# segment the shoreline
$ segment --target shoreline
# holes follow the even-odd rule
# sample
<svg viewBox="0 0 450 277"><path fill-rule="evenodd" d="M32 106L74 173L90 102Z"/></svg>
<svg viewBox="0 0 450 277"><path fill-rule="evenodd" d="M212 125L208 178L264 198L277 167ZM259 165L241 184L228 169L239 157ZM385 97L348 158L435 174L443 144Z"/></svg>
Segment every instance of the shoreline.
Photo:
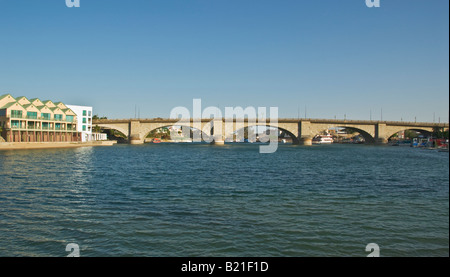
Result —
<svg viewBox="0 0 450 277"><path fill-rule="evenodd" d="M102 146L112 146L118 142L115 141L97 141L93 142L21 142L23 143L15 142L0 142L0 151L5 150L14 150L35 149L46 149L69 148L87 147Z"/></svg>

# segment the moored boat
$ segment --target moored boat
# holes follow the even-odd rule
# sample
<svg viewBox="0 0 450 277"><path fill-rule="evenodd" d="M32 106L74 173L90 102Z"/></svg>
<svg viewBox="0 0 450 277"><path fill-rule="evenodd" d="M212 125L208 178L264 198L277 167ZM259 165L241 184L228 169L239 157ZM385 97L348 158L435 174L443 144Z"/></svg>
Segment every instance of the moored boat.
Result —
<svg viewBox="0 0 450 277"><path fill-rule="evenodd" d="M312 143L315 144L332 144L334 141L333 137L329 134L325 135L319 135L313 138Z"/></svg>

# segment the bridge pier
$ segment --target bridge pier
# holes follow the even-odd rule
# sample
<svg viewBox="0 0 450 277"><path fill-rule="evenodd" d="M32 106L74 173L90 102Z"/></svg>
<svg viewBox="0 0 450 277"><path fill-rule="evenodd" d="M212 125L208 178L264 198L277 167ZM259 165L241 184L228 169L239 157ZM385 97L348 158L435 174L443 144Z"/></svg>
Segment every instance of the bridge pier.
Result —
<svg viewBox="0 0 450 277"><path fill-rule="evenodd" d="M129 126L129 143L133 145L142 144L144 143L144 139L141 139L141 137L139 133L141 126L141 125L140 121L136 120L132 120L134 121L130 121Z"/></svg>
<svg viewBox="0 0 450 277"><path fill-rule="evenodd" d="M129 143L133 145L144 144L144 140L141 139L139 135L131 135L129 141Z"/></svg>
<svg viewBox="0 0 450 277"><path fill-rule="evenodd" d="M224 136L225 132L225 127L222 119L218 120L216 119L214 120L213 121L213 127L211 130L211 134L213 137L213 141L210 143L213 145L223 145L225 144L225 140Z"/></svg>
<svg viewBox="0 0 450 277"><path fill-rule="evenodd" d="M299 141L298 145L307 146L312 146L312 137L310 136L302 136Z"/></svg>
<svg viewBox="0 0 450 277"><path fill-rule="evenodd" d="M388 134L388 128L386 124L387 123L379 123L375 125L375 145L386 145L388 142L389 135Z"/></svg>
<svg viewBox="0 0 450 277"><path fill-rule="evenodd" d="M297 145L306 146L312 146L312 138L313 138L312 134L313 134L311 122L309 120L306 120L298 122L298 136L297 134L298 141Z"/></svg>
<svg viewBox="0 0 450 277"><path fill-rule="evenodd" d="M225 145L225 141L223 140L214 140L209 144L214 145Z"/></svg>
<svg viewBox="0 0 450 277"><path fill-rule="evenodd" d="M375 145L384 145L388 144L388 139L384 138L376 138L375 141Z"/></svg>

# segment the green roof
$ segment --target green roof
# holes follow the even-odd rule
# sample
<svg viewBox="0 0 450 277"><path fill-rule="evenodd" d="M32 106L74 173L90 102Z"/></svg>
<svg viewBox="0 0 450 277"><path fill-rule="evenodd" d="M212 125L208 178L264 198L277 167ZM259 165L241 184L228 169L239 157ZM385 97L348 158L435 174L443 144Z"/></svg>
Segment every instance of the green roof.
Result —
<svg viewBox="0 0 450 277"><path fill-rule="evenodd" d="M1 100L6 97L8 96L12 97L15 101L15 98L11 96L13 95L10 94L5 94L0 96L0 100Z"/></svg>
<svg viewBox="0 0 450 277"><path fill-rule="evenodd" d="M29 101L27 97L23 96L18 96L20 97L16 97L16 100L20 100L20 99L24 98Z"/></svg>
<svg viewBox="0 0 450 277"><path fill-rule="evenodd" d="M36 107L34 104L30 103L31 104L26 104L22 106L26 109L30 107L31 106Z"/></svg>
<svg viewBox="0 0 450 277"><path fill-rule="evenodd" d="M61 104L65 106L63 107L68 107L62 102L55 102L53 103L57 106Z"/></svg>
<svg viewBox="0 0 450 277"><path fill-rule="evenodd" d="M69 111L70 111L76 115L74 111L69 108L65 109L62 109L63 112L66 113Z"/></svg>
<svg viewBox="0 0 450 277"><path fill-rule="evenodd" d="M47 107L53 112L57 109L62 110L58 107Z"/></svg>
<svg viewBox="0 0 450 277"><path fill-rule="evenodd" d="M2 107L0 108L2 109L6 109L16 104L17 104L23 108L24 108L20 103L16 102L11 102L6 104Z"/></svg>
<svg viewBox="0 0 450 277"><path fill-rule="evenodd" d="M32 98L34 99L29 99L30 102L33 102L37 100L43 103L39 98ZM41 104L40 106L42 106Z"/></svg>
<svg viewBox="0 0 450 277"><path fill-rule="evenodd" d="M45 100L43 101L38 98L34 98L30 99L24 96L20 96L16 98L15 98L10 94L9 93L0 96L0 100L4 99L4 98L9 96L16 102L11 102L7 104L0 108L3 109L11 107L12 104L17 103L22 107L26 109L32 105L40 110L46 107L53 111L55 111L55 109L59 109L63 112L65 113L69 110L73 112L74 113L72 109L66 108L68 109L62 109L56 106L61 104L67 107L67 105L62 102L54 102L51 100ZM18 101L25 98L28 102L29 100L30 104L22 105L21 105ZM34 105L32 102L39 100L43 105ZM50 107L46 105L50 102L56 107Z"/></svg>
<svg viewBox="0 0 450 277"><path fill-rule="evenodd" d="M36 106L36 109L37 107L40 111L41 110L45 108L52 109L47 106L43 105L44 106Z"/></svg>

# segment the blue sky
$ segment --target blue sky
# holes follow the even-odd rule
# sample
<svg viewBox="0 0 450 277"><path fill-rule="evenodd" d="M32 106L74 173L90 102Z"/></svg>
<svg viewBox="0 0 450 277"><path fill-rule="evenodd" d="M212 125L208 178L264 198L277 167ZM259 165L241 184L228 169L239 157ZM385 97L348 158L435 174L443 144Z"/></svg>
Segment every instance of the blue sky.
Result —
<svg viewBox="0 0 450 277"><path fill-rule="evenodd" d="M143 118L168 117L172 108L182 105L192 109L192 98L201 98L203 106L250 106L279 107L279 117L304 117L306 108L308 117L325 118L369 119L372 110L372 119L380 119L382 109L384 120L433 121L433 117L448 122L449 93L449 0L381 0L381 8L367 8L364 0L163 0L81 0L81 8L67 8L64 0L0 0L0 94L10 93L14 96L38 97L73 104L94 106L94 113L111 118L134 118L136 104Z"/></svg>

